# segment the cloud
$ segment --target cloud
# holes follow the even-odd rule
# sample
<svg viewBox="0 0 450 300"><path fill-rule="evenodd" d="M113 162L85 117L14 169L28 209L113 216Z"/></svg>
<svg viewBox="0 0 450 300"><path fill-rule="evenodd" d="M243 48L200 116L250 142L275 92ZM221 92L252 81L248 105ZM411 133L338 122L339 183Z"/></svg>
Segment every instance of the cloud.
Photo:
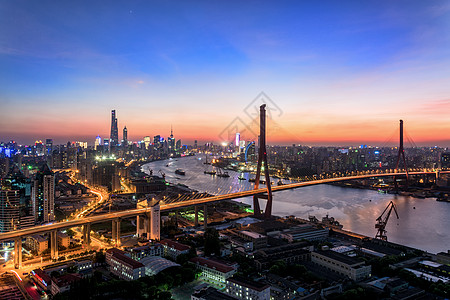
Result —
<svg viewBox="0 0 450 300"><path fill-rule="evenodd" d="M439 100L427 101L423 102L416 106L412 112L415 114L420 115L428 115L435 116L450 115L450 99L441 99Z"/></svg>

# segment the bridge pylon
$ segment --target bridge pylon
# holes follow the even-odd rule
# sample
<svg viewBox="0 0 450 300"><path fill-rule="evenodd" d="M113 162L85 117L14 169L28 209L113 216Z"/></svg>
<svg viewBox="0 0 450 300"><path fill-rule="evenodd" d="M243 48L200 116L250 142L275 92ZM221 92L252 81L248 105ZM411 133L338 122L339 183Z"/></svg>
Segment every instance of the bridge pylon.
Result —
<svg viewBox="0 0 450 300"><path fill-rule="evenodd" d="M266 137L266 115L265 104L260 106L260 124L259 149L257 169L255 181L254 190L259 189L260 178L263 165L264 163L264 172L267 190L267 195L257 195L253 196L253 200L254 216L260 218L262 217L259 203L259 199L267 199L266 209L263 217L267 219L271 218L272 208L272 194L271 183L269 173L269 168L267 160Z"/></svg>
<svg viewBox="0 0 450 300"><path fill-rule="evenodd" d="M400 165L400 160L403 160L406 176L406 185L408 185L409 177L406 161L404 149L403 128L403 120L400 120L400 127L399 144L399 148L396 165L395 170L398 171L399 163ZM397 184L396 177L394 177L394 182L396 190L398 188Z"/></svg>

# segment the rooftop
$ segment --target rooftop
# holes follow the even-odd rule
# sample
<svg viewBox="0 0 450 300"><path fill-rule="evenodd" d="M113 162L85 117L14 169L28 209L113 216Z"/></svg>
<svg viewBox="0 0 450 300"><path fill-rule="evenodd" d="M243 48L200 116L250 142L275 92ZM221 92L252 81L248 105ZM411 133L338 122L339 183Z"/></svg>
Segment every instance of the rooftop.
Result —
<svg viewBox="0 0 450 300"><path fill-rule="evenodd" d="M267 236L258 233L244 230L245 231L241 231L241 233L255 239L260 238L264 238Z"/></svg>
<svg viewBox="0 0 450 300"><path fill-rule="evenodd" d="M253 290L259 291L259 292L269 288L269 285L262 283L250 280L247 279L247 278L240 276L233 276L232 278L228 278L227 281L235 283L241 286L243 286L249 288Z"/></svg>
<svg viewBox="0 0 450 300"><path fill-rule="evenodd" d="M231 266L224 264L208 259L201 257L195 257L190 260L191 262L205 266L211 269L214 269L218 271L223 273L227 273L232 271L236 269L235 268Z"/></svg>
<svg viewBox="0 0 450 300"><path fill-rule="evenodd" d="M438 267L442 266L442 264L431 261L425 260L418 263L426 266L429 266L434 268L438 268Z"/></svg>
<svg viewBox="0 0 450 300"><path fill-rule="evenodd" d="M45 286L49 287L49 286L51 283L51 277L41 269L36 269L31 271L32 275L36 276Z"/></svg>
<svg viewBox="0 0 450 300"><path fill-rule="evenodd" d="M180 243L177 242L169 239L164 239L166 240L162 240L160 243L169 247L175 249L179 251L185 251L190 249L191 247L187 245Z"/></svg>
<svg viewBox="0 0 450 300"><path fill-rule="evenodd" d="M144 258L140 261L140 262L145 265L146 270L148 269L151 274L151 275L155 275L164 270L168 268L176 266L180 266L180 265L173 262L164 258L163 258L156 256L152 256Z"/></svg>
<svg viewBox="0 0 450 300"><path fill-rule="evenodd" d="M283 234L301 234L303 233L328 231L328 229L321 229L309 226L310 227L304 227L297 226L282 231Z"/></svg>
<svg viewBox="0 0 450 300"><path fill-rule="evenodd" d="M78 274L70 274L70 273L61 276L57 278L53 278L52 280L57 286L62 287L70 285L74 282L75 282L81 279L81 276Z"/></svg>
<svg viewBox="0 0 450 300"><path fill-rule="evenodd" d="M198 298L208 300L234 300L238 299L231 296L230 296L219 291L212 287L208 287L207 289L203 289L195 292L192 295Z"/></svg>
<svg viewBox="0 0 450 300"><path fill-rule="evenodd" d="M144 266L142 263L135 260L125 255L125 252L116 248L111 248L113 249L108 249L107 252L108 253L112 254L112 258L113 257L121 261L121 262L130 266L134 269L144 267Z"/></svg>
<svg viewBox="0 0 450 300"><path fill-rule="evenodd" d="M44 242L48 240L42 236L38 234L30 236L38 242Z"/></svg>
<svg viewBox="0 0 450 300"><path fill-rule="evenodd" d="M355 265L360 264L364 261L359 260L359 259L347 256L343 254L339 253L329 250L327 251L317 250L312 253L316 253L327 257L334 260L339 261L345 264L350 265Z"/></svg>
<svg viewBox="0 0 450 300"><path fill-rule="evenodd" d="M142 246L131 248L133 249L129 249L129 251L134 252L142 251L144 250L151 249L155 249L163 246L161 244L157 244L151 245L153 244L149 244L147 245Z"/></svg>

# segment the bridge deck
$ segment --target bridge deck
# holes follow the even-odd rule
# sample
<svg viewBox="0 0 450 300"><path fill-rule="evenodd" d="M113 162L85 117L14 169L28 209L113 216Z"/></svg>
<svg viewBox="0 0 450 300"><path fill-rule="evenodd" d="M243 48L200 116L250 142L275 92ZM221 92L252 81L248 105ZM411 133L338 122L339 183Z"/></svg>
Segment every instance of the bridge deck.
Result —
<svg viewBox="0 0 450 300"><path fill-rule="evenodd" d="M0 241L8 241L17 238L57 230L80 226L86 224L99 223L107 221L111 221L118 218L126 218L133 217L144 214L151 210L148 208L142 208L93 216L80 219L72 220L32 227L10 232L0 234ZM255 190L251 190L197 199L160 205L160 211L167 211L197 205L252 196L265 193L266 189L263 188ZM330 178L289 184L278 186L273 186L272 191L274 192L298 188L307 186L359 179L398 176L405 176L407 173L381 173L379 174L369 174L345 177ZM435 172L410 172L409 175L420 175L435 174ZM448 174L450 171L442 171L441 174Z"/></svg>

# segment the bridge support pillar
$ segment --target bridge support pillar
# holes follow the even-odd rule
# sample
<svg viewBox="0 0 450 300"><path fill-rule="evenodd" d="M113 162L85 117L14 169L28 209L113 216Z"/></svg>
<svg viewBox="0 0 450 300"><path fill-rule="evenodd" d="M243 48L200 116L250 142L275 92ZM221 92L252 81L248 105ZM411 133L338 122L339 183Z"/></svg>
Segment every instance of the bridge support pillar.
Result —
<svg viewBox="0 0 450 300"><path fill-rule="evenodd" d="M151 233L151 220L152 220L151 216L151 212L147 212L146 215L146 219L145 228L147 239L150 239Z"/></svg>
<svg viewBox="0 0 450 300"><path fill-rule="evenodd" d="M115 220L112 220L112 225L111 240L112 240L114 245L115 245L115 241L117 236L117 224Z"/></svg>
<svg viewBox="0 0 450 300"><path fill-rule="evenodd" d="M51 259L53 260L57 260L59 255L58 252L58 234L57 230L54 230L50 232L50 245Z"/></svg>
<svg viewBox="0 0 450 300"><path fill-rule="evenodd" d="M199 223L198 225L198 206L194 206L195 213L194 222L194 226L197 227L198 227Z"/></svg>
<svg viewBox="0 0 450 300"><path fill-rule="evenodd" d="M83 231L82 229L83 235L83 246L88 250L90 250L91 244L90 231L90 224L88 223L84 225L83 226Z"/></svg>
<svg viewBox="0 0 450 300"><path fill-rule="evenodd" d="M267 202L264 214L264 219L270 219L272 215L272 194L271 183L269 173L269 168L267 159L266 140L266 109L265 111L266 104L260 105L260 123L259 148L257 170L255 180L254 190L260 189L259 187L261 172L264 172L265 177L267 192ZM261 214L259 202L259 198L256 194L253 198L253 202L254 216L258 218L262 218ZM262 169L264 166L264 171Z"/></svg>
<svg viewBox="0 0 450 300"><path fill-rule="evenodd" d="M204 217L204 228L206 231L207 227L207 206L205 203L204 205L203 213Z"/></svg>
<svg viewBox="0 0 450 300"><path fill-rule="evenodd" d="M160 213L160 208L159 201L158 203L150 207L150 209L147 213L148 226L147 229L147 236L152 240L160 240L160 226L161 222Z"/></svg>
<svg viewBox="0 0 450 300"><path fill-rule="evenodd" d="M160 240L160 226L161 222L160 213L160 208L159 201L150 205L146 207L148 208L142 216L138 216L137 228L137 232L139 237L144 237L149 240Z"/></svg>
<svg viewBox="0 0 450 300"><path fill-rule="evenodd" d="M14 265L15 269L20 269L22 264L22 239L21 237L14 239L14 252L15 250L14 257Z"/></svg>
<svg viewBox="0 0 450 300"><path fill-rule="evenodd" d="M119 218L112 220L112 240L114 241L114 245L119 248L121 244L120 239L120 222L121 222L120 218Z"/></svg>

